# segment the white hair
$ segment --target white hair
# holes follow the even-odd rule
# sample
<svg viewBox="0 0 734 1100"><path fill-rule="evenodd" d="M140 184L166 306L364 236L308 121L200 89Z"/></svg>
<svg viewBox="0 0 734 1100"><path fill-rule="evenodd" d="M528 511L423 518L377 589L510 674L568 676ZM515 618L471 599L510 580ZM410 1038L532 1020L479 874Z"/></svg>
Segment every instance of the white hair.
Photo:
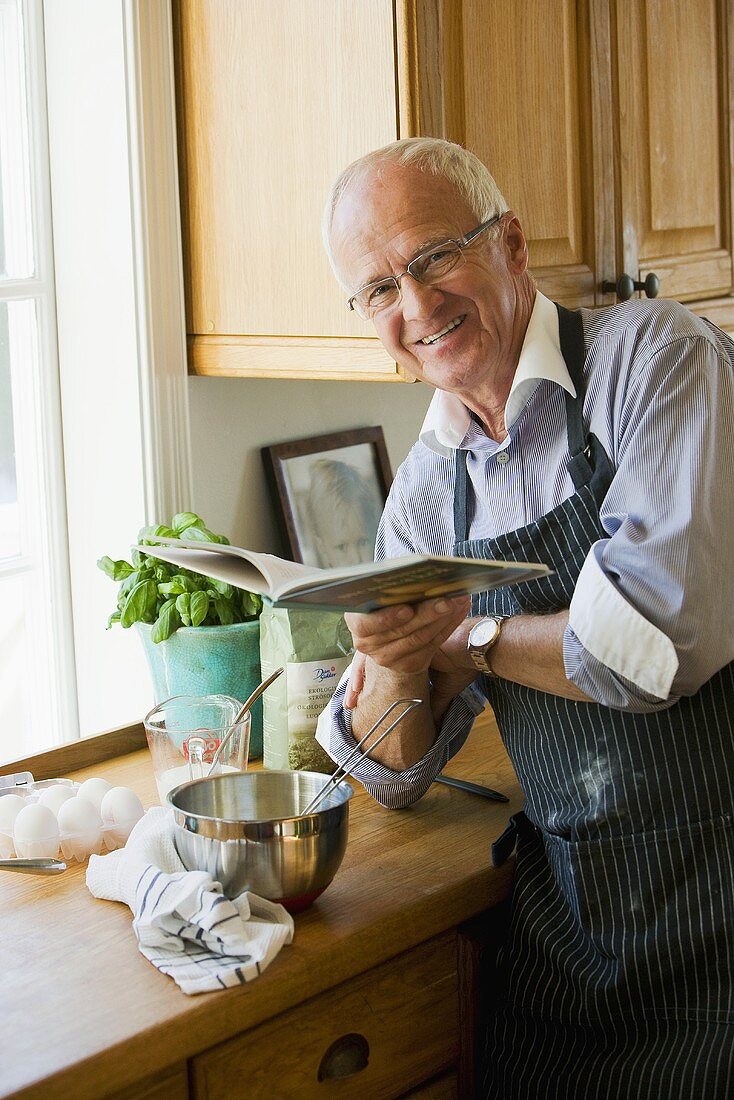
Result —
<svg viewBox="0 0 734 1100"><path fill-rule="evenodd" d="M443 139L428 137L399 139L356 160L342 171L332 186L327 199L322 220L322 236L329 261L336 275L340 276L331 246L331 231L336 207L349 188L356 180L373 174L379 178L382 168L394 164L404 165L444 179L454 186L459 196L464 199L479 223L506 212L509 208L492 175L476 155L459 145ZM500 231L499 226L488 231L490 236L494 236Z"/></svg>

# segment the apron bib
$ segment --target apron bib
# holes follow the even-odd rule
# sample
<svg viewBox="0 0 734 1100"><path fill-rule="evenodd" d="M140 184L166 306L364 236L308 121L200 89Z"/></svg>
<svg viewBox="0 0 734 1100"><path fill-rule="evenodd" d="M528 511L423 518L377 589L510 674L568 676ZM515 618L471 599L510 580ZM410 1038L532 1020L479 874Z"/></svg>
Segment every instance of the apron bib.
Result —
<svg viewBox="0 0 734 1100"><path fill-rule="evenodd" d="M482 683L526 798L525 812L516 816L492 852L500 860L517 847L509 935L500 956L499 1007L489 1038L487 1095L502 1100L613 1100L722 1100L734 1091L734 819L731 790L734 665L728 665L692 696L659 713L636 714L569 700L488 676ZM570 473L576 490L569 499L528 526L492 539L467 539L468 483L465 452L456 450L455 554L469 557L542 561L554 570L553 576L473 596L471 614L546 614L568 608L580 570L593 543L606 536L598 513L615 471L597 438L587 434L582 421L584 342L581 316L558 307L562 351L578 396L566 395Z"/></svg>

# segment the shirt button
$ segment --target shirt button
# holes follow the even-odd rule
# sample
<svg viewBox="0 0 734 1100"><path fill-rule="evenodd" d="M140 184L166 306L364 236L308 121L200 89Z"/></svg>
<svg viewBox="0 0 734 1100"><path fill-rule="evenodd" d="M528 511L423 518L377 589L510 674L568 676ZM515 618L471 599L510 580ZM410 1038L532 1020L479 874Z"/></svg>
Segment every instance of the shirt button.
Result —
<svg viewBox="0 0 734 1100"><path fill-rule="evenodd" d="M504 451L497 454L497 463L501 465L507 464L509 460L509 455Z"/></svg>

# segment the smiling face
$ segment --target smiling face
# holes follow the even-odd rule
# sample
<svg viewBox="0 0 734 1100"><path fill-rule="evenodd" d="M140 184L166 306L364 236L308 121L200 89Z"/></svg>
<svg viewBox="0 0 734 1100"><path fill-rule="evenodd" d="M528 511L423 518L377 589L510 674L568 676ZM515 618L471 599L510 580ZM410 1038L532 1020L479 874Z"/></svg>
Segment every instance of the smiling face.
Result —
<svg viewBox="0 0 734 1100"><path fill-rule="evenodd" d="M425 286L406 275L402 281L402 301L377 315L373 321L378 335L389 354L411 375L441 389L455 393L488 424L504 408L534 300L534 286L526 270L527 250L521 228L510 213L501 219L499 239L483 234L465 250L464 260L437 285ZM394 162L355 180L339 201L333 217L331 243L338 268L349 294L378 278L401 273L418 253L449 238L460 238L476 227L479 220L449 181Z"/></svg>

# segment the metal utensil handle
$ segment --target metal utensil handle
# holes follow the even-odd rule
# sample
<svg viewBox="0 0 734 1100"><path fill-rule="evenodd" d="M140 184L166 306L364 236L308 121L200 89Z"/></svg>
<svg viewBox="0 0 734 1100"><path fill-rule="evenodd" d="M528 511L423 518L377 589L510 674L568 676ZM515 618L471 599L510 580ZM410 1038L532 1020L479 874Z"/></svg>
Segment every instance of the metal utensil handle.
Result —
<svg viewBox="0 0 734 1100"><path fill-rule="evenodd" d="M370 747L370 750L376 748L387 735L413 710L422 703L423 699L412 699L407 698L394 701L360 740L344 762L329 779L298 816L304 816L312 812L328 793L351 774L349 768L359 754L360 748L378 728L396 707L402 704L408 704L405 709L391 724L387 729L383 731Z"/></svg>
<svg viewBox="0 0 734 1100"><path fill-rule="evenodd" d="M445 785L466 791L494 801L506 803L510 801L508 797L501 793L490 788L472 782L443 775L438 775L434 781Z"/></svg>
<svg viewBox="0 0 734 1100"><path fill-rule="evenodd" d="M410 704L393 724L380 735L370 748L376 747L387 734L413 709L423 701L404 697L403 699L394 700L368 731L360 740L342 764L338 766L325 785L318 793L303 813L310 812L313 806L320 800L329 786L334 787L349 774L349 767L360 755L361 748L393 711L397 707L403 704Z"/></svg>
<svg viewBox="0 0 734 1100"><path fill-rule="evenodd" d="M217 748L213 757L211 765L207 774L207 778L212 774L224 749L236 730L239 724L255 702L260 696L284 671L284 667L280 667L269 677L257 686L242 706L231 726Z"/></svg>
<svg viewBox="0 0 734 1100"><path fill-rule="evenodd" d="M361 748L370 737L388 717L394 709L402 704L410 704L397 720L399 722L412 710L421 703L422 699L401 698L393 702L377 720L366 734L360 740L342 764L336 769L331 778L332 780L342 772L341 779L346 774L346 770L350 765L360 754ZM395 726L391 725L380 737L380 741Z"/></svg>
<svg viewBox="0 0 734 1100"><path fill-rule="evenodd" d="M67 869L66 863L54 858L38 857L36 858L16 858L0 859L0 869L18 871L23 873L40 875L59 874Z"/></svg>

